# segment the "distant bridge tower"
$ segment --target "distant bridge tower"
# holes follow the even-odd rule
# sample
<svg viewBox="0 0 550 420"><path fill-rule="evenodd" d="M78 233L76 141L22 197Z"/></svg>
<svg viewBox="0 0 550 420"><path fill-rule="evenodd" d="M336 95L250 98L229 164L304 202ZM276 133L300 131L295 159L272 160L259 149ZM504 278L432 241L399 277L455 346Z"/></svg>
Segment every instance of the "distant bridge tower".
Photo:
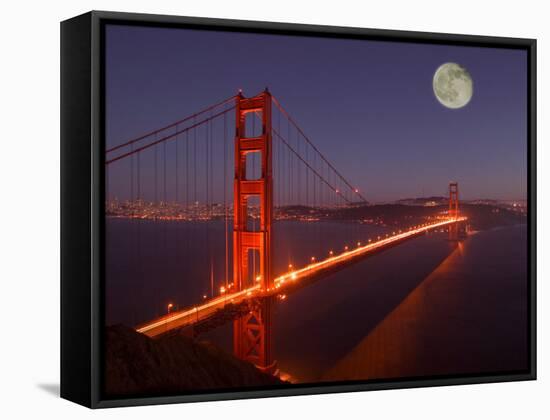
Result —
<svg viewBox="0 0 550 420"><path fill-rule="evenodd" d="M451 182L449 185L449 210L448 212L449 218L457 219L459 216L459 199L458 182ZM457 222L453 224L449 225L449 240L453 241L457 241L459 238L459 227Z"/></svg>
<svg viewBox="0 0 550 420"><path fill-rule="evenodd" d="M271 252L272 236L273 190L272 169L271 108L272 100L271 95L267 89L262 93L252 98L244 98L240 92L236 99L235 173L234 178L234 209L233 260L234 283L237 290L240 291L259 283L265 291L273 286ZM237 357L251 362L261 369L272 373L275 369L275 363L272 358L271 331L272 297L265 297L251 301L251 311L234 322L234 352ZM258 229L253 230L249 224L248 200L253 197L259 199L260 221ZM251 174L247 174L247 159L254 153L260 154L261 172L258 179L251 179ZM252 137L247 136L246 117L255 118L254 113L262 118L262 134L251 133ZM253 273L249 265L250 257L259 260L259 272ZM251 257L253 252L258 257Z"/></svg>

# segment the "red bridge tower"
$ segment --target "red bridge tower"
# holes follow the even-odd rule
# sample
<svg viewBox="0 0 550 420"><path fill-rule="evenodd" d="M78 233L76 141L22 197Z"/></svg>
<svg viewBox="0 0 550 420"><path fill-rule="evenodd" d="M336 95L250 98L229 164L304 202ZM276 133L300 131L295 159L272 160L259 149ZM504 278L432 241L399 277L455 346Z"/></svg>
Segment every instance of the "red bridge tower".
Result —
<svg viewBox="0 0 550 420"><path fill-rule="evenodd" d="M457 219L459 216L459 201L458 182L451 182L449 185L449 213L448 211L449 218ZM459 229L458 222L453 224L449 225L449 240L453 241L457 241L459 238Z"/></svg>
<svg viewBox="0 0 550 420"><path fill-rule="evenodd" d="M234 178L234 209L233 260L234 282L236 289L240 291L259 283L263 291L273 287L271 253L272 235L273 191L272 168L271 109L272 99L267 89L262 93L252 98L244 98L240 92L236 99L235 173ZM272 357L271 340L271 307L273 303L271 296L251 300L251 309L249 313L234 321L234 352L237 357L251 362L261 369L273 373L276 367ZM259 208L260 218L259 229L254 230L249 226L248 200L253 197L259 198ZM247 157L254 153L260 154L261 172L257 179L251 179L252 175L247 176ZM261 134L248 137L246 120L247 114L254 119L254 114L261 115L262 125ZM249 266L249 261L252 253L256 253L259 264L259 272L253 273Z"/></svg>

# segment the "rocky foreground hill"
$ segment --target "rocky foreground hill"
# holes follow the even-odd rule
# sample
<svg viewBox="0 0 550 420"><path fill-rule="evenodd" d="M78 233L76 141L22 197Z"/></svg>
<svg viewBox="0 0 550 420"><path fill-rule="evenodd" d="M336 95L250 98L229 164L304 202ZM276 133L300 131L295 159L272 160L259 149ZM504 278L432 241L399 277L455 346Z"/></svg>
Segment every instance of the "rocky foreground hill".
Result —
<svg viewBox="0 0 550 420"><path fill-rule="evenodd" d="M249 363L236 358L211 344L197 341L181 335L168 336L154 340L125 326L118 325L106 327L105 346L105 390L108 397L147 396L181 394L193 391L203 391L221 389L284 384L280 379L262 372Z"/></svg>

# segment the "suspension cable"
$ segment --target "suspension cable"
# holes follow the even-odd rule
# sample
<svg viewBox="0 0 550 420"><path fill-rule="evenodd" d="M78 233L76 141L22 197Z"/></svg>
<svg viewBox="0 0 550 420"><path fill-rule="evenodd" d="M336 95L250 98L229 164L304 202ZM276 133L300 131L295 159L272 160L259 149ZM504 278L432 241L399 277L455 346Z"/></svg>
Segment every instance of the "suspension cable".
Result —
<svg viewBox="0 0 550 420"><path fill-rule="evenodd" d="M320 156L327 164L338 176L351 190L353 192L359 196L362 200L366 202L366 198L362 195L358 189L352 186L342 174L333 166L319 150L311 141L294 119L291 116L282 106L278 100L273 96L272 97L273 101L278 108L287 118L303 137L306 141ZM349 200L345 200L349 202Z"/></svg>
<svg viewBox="0 0 550 420"><path fill-rule="evenodd" d="M299 155L283 136L280 135L276 130L272 128L273 133L286 145L288 149L316 175L325 184L333 191L339 191L335 187L330 184L327 180L304 159ZM348 203L351 203L351 201L347 199L343 194L337 194Z"/></svg>
<svg viewBox="0 0 550 420"><path fill-rule="evenodd" d="M145 150L158 144L166 141L171 140L176 136L183 133L193 129L203 124L228 112L234 108L234 106L232 107L214 114L210 117L204 119L174 133L167 135L148 144L135 149L106 161L105 164L107 165L129 156L138 152Z"/></svg>
<svg viewBox="0 0 550 420"><path fill-rule="evenodd" d="M135 143L148 137L152 135L157 134L168 129L193 119L202 114L234 100L237 95L234 95L224 100L214 104L204 109L184 118L177 121L164 127L154 130L143 135L111 148L105 151L106 154Z"/></svg>

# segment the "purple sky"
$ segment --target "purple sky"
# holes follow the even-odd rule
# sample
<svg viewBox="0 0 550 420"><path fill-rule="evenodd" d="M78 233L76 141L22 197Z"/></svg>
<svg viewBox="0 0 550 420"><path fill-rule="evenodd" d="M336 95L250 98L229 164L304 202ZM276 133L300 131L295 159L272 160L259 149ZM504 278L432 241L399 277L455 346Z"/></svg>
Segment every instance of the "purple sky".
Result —
<svg viewBox="0 0 550 420"><path fill-rule="evenodd" d="M450 180L458 180L463 198L522 199L526 197L527 179L527 56L525 51L514 50L336 39L109 25L107 29L106 56L107 147L122 143L135 136L170 123L236 93L240 87L248 97L257 94L267 86L299 123L316 145L342 173L363 191L369 201L382 201L422 195L444 195ZM447 61L456 62L467 68L474 80L474 96L466 107L456 110L444 108L433 95L432 78L438 66Z"/></svg>

